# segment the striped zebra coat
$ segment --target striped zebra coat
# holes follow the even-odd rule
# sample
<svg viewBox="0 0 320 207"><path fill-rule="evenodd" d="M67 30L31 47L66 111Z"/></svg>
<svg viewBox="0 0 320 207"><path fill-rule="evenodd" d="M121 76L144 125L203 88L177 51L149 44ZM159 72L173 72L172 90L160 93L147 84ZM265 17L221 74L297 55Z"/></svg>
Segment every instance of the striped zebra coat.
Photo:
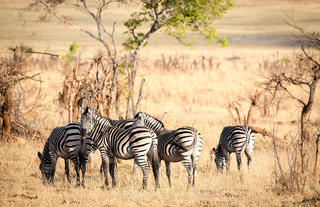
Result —
<svg viewBox="0 0 320 207"><path fill-rule="evenodd" d="M187 126L179 128L175 130L169 130L165 128L162 122L151 116L143 112L140 112L136 114L135 118L140 120L148 127L156 133L158 141L157 152L158 150L158 161L153 160L152 163L153 170L157 187L159 187L159 172L160 164L161 160L164 160L166 164L166 172L168 180L169 186L171 186L171 178L170 162L182 162L183 166L187 169L188 177L188 183L194 185L195 183L196 173L199 157L202 149L203 141L202 135L198 131L192 127Z"/></svg>
<svg viewBox="0 0 320 207"><path fill-rule="evenodd" d="M128 129L122 129L112 126L109 120L98 115L92 112L94 111L87 109L82 113L81 121L92 139L99 150L102 158L105 180L105 185L108 186L109 184L107 171L109 170L110 174L112 178L112 185L115 186L116 182L114 175L114 169L116 164L116 158L125 160L132 159L141 167L143 174L143 180L142 184L143 188L147 188L147 180L149 171L149 167L147 161L147 154L151 146L152 142L152 136L148 128L140 126L135 126Z"/></svg>
<svg viewBox="0 0 320 207"><path fill-rule="evenodd" d="M123 129L128 129L132 127L135 121L134 119L117 120L113 120L109 118L104 117L104 118L109 121L108 122L104 122L105 125L111 124L112 126ZM91 152L92 153L93 153L97 150L97 146L95 145L94 144ZM100 173L103 173L104 169L103 163L101 163L100 169ZM117 165L117 162L114 162L115 166L114 165L115 169Z"/></svg>
<svg viewBox="0 0 320 207"><path fill-rule="evenodd" d="M244 151L247 158L248 168L252 159L252 155L254 147L254 134L248 126L241 125L243 126L228 126L224 128L220 136L219 144L218 144L217 148L213 148L213 152L215 153L215 160L216 166L218 170L222 170L226 164L227 171L229 170L230 164L230 153L236 153L236 157L238 170L240 170L241 166L241 156Z"/></svg>
<svg viewBox="0 0 320 207"><path fill-rule="evenodd" d="M79 171L81 167L82 173L82 185L85 186L85 174L88 155L91 150L93 144L92 140L88 136L84 139L82 138L84 133L83 130L82 125L78 123L71 123L66 126L56 127L52 132L46 142L42 153L38 152L38 156L41 162L39 168L42 174L43 182L53 183L56 166L56 163L59 156L65 159L65 170L67 178L70 183L69 166L69 159L71 159L74 164L77 177L77 182L76 186L80 186L80 175Z"/></svg>

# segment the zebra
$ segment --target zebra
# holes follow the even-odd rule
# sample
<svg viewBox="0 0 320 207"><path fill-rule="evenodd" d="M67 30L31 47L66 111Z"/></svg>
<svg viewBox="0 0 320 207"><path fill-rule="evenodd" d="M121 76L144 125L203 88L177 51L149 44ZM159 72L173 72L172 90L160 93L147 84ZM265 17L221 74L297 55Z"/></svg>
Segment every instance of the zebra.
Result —
<svg viewBox="0 0 320 207"><path fill-rule="evenodd" d="M135 122L135 120L133 119L116 120L113 120L109 118L103 117L104 118L108 120L112 126L117 127L117 128L128 129L132 127ZM103 169L104 167L102 163L101 162L100 169L101 170L99 170L101 174L103 173L104 169ZM93 145L93 149L91 153L93 153L97 150L97 146L95 145ZM114 165L115 169L117 166L117 162L115 162L115 167Z"/></svg>
<svg viewBox="0 0 320 207"><path fill-rule="evenodd" d="M144 112L140 112L135 115L135 119L141 120L145 125L156 133L158 141L157 152L158 150L158 161L154 160L151 162L153 169L156 185L158 187L160 187L159 180L159 172L160 164L161 160L164 160L166 165L166 173L168 180L169 185L171 188L171 177L170 162L181 162L186 169L188 174L188 184L194 186L195 184L196 173L199 157L202 149L203 141L202 134L192 127L187 126L179 128L175 130L169 130L165 128L163 123L159 120Z"/></svg>
<svg viewBox="0 0 320 207"><path fill-rule="evenodd" d="M152 146L149 150L147 154L149 164L150 164L153 166L157 165L158 161L159 163L158 151L157 147L158 145L158 141L156 133L152 130L148 128L152 138ZM141 119L135 119L134 123L133 123L132 127L139 126L145 127L143 126L145 126ZM133 182L138 164L137 162L134 162L133 168L132 175L130 182L131 183ZM155 169L157 168L153 167L152 166L154 177L156 177L156 173ZM155 187L160 187L158 186L157 186L157 182Z"/></svg>
<svg viewBox="0 0 320 207"><path fill-rule="evenodd" d="M248 169L252 159L252 155L254 147L254 135L250 127L243 125L239 126L229 126L225 127L221 133L219 143L217 147L212 149L212 150L215 155L215 160L216 166L219 171L223 170L225 164L228 172L230 165L230 155L232 152L236 153L237 166L239 171L241 167L241 155L244 150L247 158Z"/></svg>
<svg viewBox="0 0 320 207"><path fill-rule="evenodd" d="M42 153L38 152L38 156L41 162L39 168L42 174L42 179L43 183L53 183L57 159L60 157L64 158L65 162L65 170L67 177L68 181L71 182L70 178L69 169L69 159L71 159L74 164L77 176L76 182L76 186L80 186L80 174L79 172L81 168L82 174L82 186L85 187L85 174L88 154L92 149L92 142L89 137L82 138L84 133L81 123L72 123L65 126L58 127L54 128L46 142Z"/></svg>
<svg viewBox="0 0 320 207"><path fill-rule="evenodd" d="M149 166L147 162L147 154L152 144L152 136L148 128L140 126L134 126L128 129L123 129L112 126L109 119L104 118L90 110L87 107L82 113L81 118L81 122L89 135L98 149L99 149L103 165L104 174L105 178L105 186L109 186L107 171L109 167L109 172L112 178L112 187L116 186L116 181L114 175L114 169L116 165L116 158L125 160L132 159L139 165L142 170L143 174L143 178L142 187L147 189L147 182L149 170Z"/></svg>

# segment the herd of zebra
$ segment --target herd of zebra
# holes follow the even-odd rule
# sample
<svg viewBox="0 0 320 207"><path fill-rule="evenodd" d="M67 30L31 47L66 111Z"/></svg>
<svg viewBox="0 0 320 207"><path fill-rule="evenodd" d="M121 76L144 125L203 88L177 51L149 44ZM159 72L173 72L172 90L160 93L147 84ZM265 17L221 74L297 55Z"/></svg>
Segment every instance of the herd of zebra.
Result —
<svg viewBox="0 0 320 207"><path fill-rule="evenodd" d="M58 127L54 129L46 142L42 153L37 152L41 162L39 167L42 174L42 179L44 183L52 183L54 177L57 159L61 157L65 159L65 172L70 183L69 166L69 159L71 159L75 167L76 175L76 186L80 186L80 169L82 173L82 180L81 185L85 187L85 173L89 155L98 149L102 160L101 169L105 176L104 185L109 187L108 170L112 179L112 187L116 186L115 171L117 164L116 159L134 159L133 172L133 177L138 166L142 169L143 176L142 187L146 189L149 170L149 165L151 165L154 176L156 189L160 187L159 182L159 171L162 159L165 163L166 167L166 173L169 185L171 188L170 167L170 162L181 162L186 169L188 174L188 185L195 185L196 174L199 158L203 145L203 138L200 132L194 128L189 126L183 127L173 130L166 129L161 121L144 112L140 112L135 115L133 119L121 120L113 120L101 116L87 107L85 110L81 109L81 123L72 123L62 127ZM229 170L230 160L230 153L236 153L238 168L240 171L241 161L241 153L245 152L248 162L248 168L250 163L254 144L254 136L251 130L248 126L229 126L224 128L220 136L220 140L217 148L212 149L215 155L215 162L218 170L223 170L224 166Z"/></svg>

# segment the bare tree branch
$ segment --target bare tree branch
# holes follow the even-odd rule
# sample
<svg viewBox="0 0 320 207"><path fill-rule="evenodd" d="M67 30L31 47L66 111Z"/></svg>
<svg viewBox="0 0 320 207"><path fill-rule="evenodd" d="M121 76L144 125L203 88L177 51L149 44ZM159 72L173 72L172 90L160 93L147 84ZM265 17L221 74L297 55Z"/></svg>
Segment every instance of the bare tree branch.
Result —
<svg viewBox="0 0 320 207"><path fill-rule="evenodd" d="M310 56L309 56L305 50L303 45L302 44L301 48L306 57L316 65L318 66L318 70L320 68L320 64L316 61Z"/></svg>
<svg viewBox="0 0 320 207"><path fill-rule="evenodd" d="M93 34L87 30L84 29L78 26L65 18L62 17L58 15L52 7L44 0L40 0L43 5L58 19L63 23L67 24L71 26L77 30L78 30L87 34L91 37L100 42L104 45L106 45L106 42L98 36L98 37Z"/></svg>

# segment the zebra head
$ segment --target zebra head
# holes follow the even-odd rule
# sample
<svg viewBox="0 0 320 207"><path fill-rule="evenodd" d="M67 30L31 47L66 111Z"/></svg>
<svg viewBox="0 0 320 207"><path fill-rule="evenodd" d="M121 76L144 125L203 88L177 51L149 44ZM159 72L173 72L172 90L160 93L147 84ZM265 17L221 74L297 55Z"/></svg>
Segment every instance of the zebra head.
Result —
<svg viewBox="0 0 320 207"><path fill-rule="evenodd" d="M218 171L222 171L225 165L225 158L222 153L221 148L219 145L217 148L213 148L212 150L215 155L215 161L216 167Z"/></svg>
<svg viewBox="0 0 320 207"><path fill-rule="evenodd" d="M146 126L151 129L155 132L163 128L164 128L164 124L159 120L144 112L139 112L135 115L134 119L139 120Z"/></svg>
<svg viewBox="0 0 320 207"><path fill-rule="evenodd" d="M139 127L144 127L145 125L141 118L142 117L137 117L134 122L132 126L132 127L141 126Z"/></svg>
<svg viewBox="0 0 320 207"><path fill-rule="evenodd" d="M50 168L50 163L47 162L43 155L39 152L38 151L38 156L41 162L40 163L39 168L41 172L42 176L42 181L44 184L48 182L51 182L52 180L52 170Z"/></svg>
<svg viewBox="0 0 320 207"><path fill-rule="evenodd" d="M93 118L93 114L91 109L90 111L88 107L82 112L81 117L81 123L83 127L86 131L86 133L90 133L92 130L94 126Z"/></svg>

